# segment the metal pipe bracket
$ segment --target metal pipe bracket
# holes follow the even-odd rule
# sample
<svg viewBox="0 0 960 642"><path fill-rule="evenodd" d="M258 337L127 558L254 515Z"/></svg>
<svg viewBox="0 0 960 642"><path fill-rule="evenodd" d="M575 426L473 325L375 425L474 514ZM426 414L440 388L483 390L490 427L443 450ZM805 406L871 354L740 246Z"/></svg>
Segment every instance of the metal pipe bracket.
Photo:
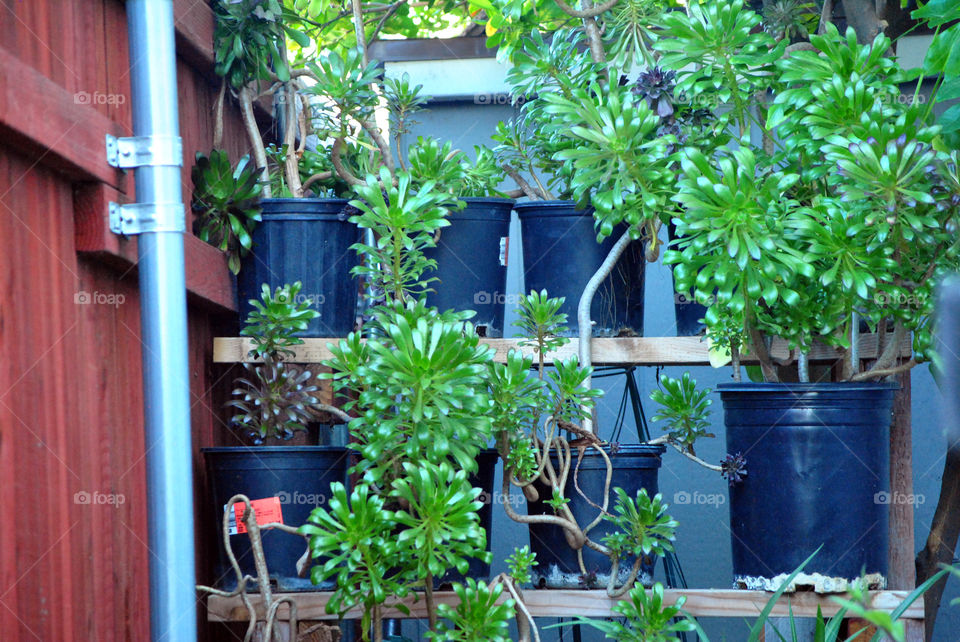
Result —
<svg viewBox="0 0 960 642"><path fill-rule="evenodd" d="M183 203L138 203L121 205L114 202L109 202L109 220L110 228L113 233L126 236L152 232L171 232L182 233L186 232L185 217L185 209Z"/></svg>
<svg viewBox="0 0 960 642"><path fill-rule="evenodd" d="M106 134L106 150L108 164L116 168L127 169L148 166L182 166L183 162L182 139L176 136L165 136L117 137Z"/></svg>

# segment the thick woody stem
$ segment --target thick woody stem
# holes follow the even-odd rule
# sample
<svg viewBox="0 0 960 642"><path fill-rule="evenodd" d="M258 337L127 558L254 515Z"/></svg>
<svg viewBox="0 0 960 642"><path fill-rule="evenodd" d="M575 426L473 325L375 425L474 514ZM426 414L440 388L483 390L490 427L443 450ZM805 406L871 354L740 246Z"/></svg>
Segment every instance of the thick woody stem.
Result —
<svg viewBox="0 0 960 642"><path fill-rule="evenodd" d="M530 185L519 173L516 169L509 165L504 165L503 168L506 174L515 181L522 193L532 200L541 200L545 199L544 195L535 188Z"/></svg>
<svg viewBox="0 0 960 642"><path fill-rule="evenodd" d="M602 64L606 62L606 57L603 45L603 39L601 31L594 17L584 19L584 27L588 38L592 61L598 64Z"/></svg>
<svg viewBox="0 0 960 642"><path fill-rule="evenodd" d="M364 69L369 63L366 40L364 31L363 10L361 4L361 0L351 0L351 7L356 38L357 40L357 45L361 52L362 56L362 62Z"/></svg>
<svg viewBox="0 0 960 642"><path fill-rule="evenodd" d="M901 348L901 345L906 335L906 328L899 322L897 322L892 336L889 342L884 348L880 356L872 367L867 371L851 378L851 380L860 380L874 378L887 375L881 374L889 370L893 367Z"/></svg>
<svg viewBox="0 0 960 642"><path fill-rule="evenodd" d="M632 565L630 573L624 583L618 589L615 585L616 579L618 574L619 566L618 560L614 558L612 562L611 574L608 582L607 591L608 596L612 598L618 598L628 591L633 585L637 577L643 558L638 556Z"/></svg>
<svg viewBox="0 0 960 642"><path fill-rule="evenodd" d="M530 524L550 524L558 526L562 528L580 542L580 547L585 543L586 537L576 524L560 517L549 515L520 515L515 512L509 502L504 502L505 511L510 519L519 523ZM509 483L508 479L509 475L505 473L502 490L505 497L509 492ZM512 475L512 470L507 472Z"/></svg>
<svg viewBox="0 0 960 642"><path fill-rule="evenodd" d="M371 137L381 153L382 161L393 177L395 170L395 165L389 144L383 136L380 130L375 123L364 120L358 120L361 126Z"/></svg>
<svg viewBox="0 0 960 642"><path fill-rule="evenodd" d="M271 193L266 152L262 137L259 131L253 109L251 91L250 87L242 87L239 93L239 98L242 119L250 141L257 167L260 171L263 184L262 198L271 198Z"/></svg>
<svg viewBox="0 0 960 642"><path fill-rule="evenodd" d="M286 147L285 164L285 172L287 180L287 185L294 198L302 198L303 190L299 173L299 157L295 146L298 120L297 113L297 103L295 99L296 94L291 83L287 83L280 95L284 96L285 116L285 123L284 142Z"/></svg>
<svg viewBox="0 0 960 642"><path fill-rule="evenodd" d="M221 82L221 86L215 104L214 110L215 118L212 148L219 149L222 145L224 122L224 105L227 82L225 77Z"/></svg>
<svg viewBox="0 0 960 642"><path fill-rule="evenodd" d="M341 156L343 147L345 143L344 138L340 137L334 141L331 153L331 161L338 176L350 185L363 185L366 183L353 175L343 164Z"/></svg>
<svg viewBox="0 0 960 642"><path fill-rule="evenodd" d="M588 282L580 299L578 307L579 342L579 358L581 367L588 368L592 366L592 352L591 348L592 324L590 317L590 312L594 296L602 283L612 271L623 252L632 241L630 228L617 241L601 265ZM593 420L591 411L586 411L587 416L582 423L582 429L587 432L593 432ZM587 376L583 383L583 387L589 390L591 386L591 377Z"/></svg>
<svg viewBox="0 0 960 642"><path fill-rule="evenodd" d="M912 358L899 366L882 369L871 369L870 371L859 373L853 376L850 381L854 382L866 380L883 378L903 373L918 365L917 359Z"/></svg>
<svg viewBox="0 0 960 642"><path fill-rule="evenodd" d="M433 575L429 572L428 572L424 582L425 598L428 614L428 619L430 630L436 632L437 622L437 611L433 593Z"/></svg>
<svg viewBox="0 0 960 642"><path fill-rule="evenodd" d="M329 179L333 177L333 171L324 171L312 175L307 179L303 182L302 189L305 191L316 182Z"/></svg>
<svg viewBox="0 0 960 642"><path fill-rule="evenodd" d="M572 17L581 19L594 18L609 10L615 6L619 0L608 0L601 4L581 10L575 9L562 0L555 0L556 4L563 11Z"/></svg>

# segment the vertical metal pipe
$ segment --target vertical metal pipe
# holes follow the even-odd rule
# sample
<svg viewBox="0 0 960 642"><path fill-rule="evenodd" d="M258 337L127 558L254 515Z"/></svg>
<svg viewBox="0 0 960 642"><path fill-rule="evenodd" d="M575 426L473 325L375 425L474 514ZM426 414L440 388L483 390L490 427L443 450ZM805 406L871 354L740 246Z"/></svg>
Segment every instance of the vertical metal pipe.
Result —
<svg viewBox="0 0 960 642"><path fill-rule="evenodd" d="M149 232L139 235L138 248L145 411L145 421L151 636L153 641L191 642L196 639L196 608L189 386L183 232ZM131 75L133 128L135 136L179 136L173 0L127 0L127 11ZM136 195L140 203L182 204L180 166L154 165L135 169Z"/></svg>

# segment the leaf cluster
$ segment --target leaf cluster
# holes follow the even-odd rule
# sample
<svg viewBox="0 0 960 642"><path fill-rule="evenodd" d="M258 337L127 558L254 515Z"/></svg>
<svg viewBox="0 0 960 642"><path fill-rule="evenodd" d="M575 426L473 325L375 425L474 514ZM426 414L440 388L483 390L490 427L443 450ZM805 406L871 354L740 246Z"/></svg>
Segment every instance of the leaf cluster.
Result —
<svg viewBox="0 0 960 642"><path fill-rule="evenodd" d="M197 235L201 240L214 245L226 253L229 269L235 274L239 273L241 259L252 249L251 233L261 217L258 201L261 193L261 189L255 167L251 164L249 156L244 156L233 167L225 150L213 149L208 156L198 152L191 173L193 188L191 207L196 214Z"/></svg>

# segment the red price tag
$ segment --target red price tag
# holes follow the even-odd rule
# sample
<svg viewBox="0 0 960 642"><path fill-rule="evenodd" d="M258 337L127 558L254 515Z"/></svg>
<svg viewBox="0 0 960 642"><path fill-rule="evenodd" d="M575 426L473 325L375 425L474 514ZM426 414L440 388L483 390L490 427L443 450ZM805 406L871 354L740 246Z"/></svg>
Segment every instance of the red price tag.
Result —
<svg viewBox="0 0 960 642"><path fill-rule="evenodd" d="M270 523L283 523L281 504L278 496L251 501L251 506L255 513L256 523L261 526ZM234 505L234 510L236 529L236 534L240 534L248 532L246 526L242 520L245 509L245 503L239 502Z"/></svg>

